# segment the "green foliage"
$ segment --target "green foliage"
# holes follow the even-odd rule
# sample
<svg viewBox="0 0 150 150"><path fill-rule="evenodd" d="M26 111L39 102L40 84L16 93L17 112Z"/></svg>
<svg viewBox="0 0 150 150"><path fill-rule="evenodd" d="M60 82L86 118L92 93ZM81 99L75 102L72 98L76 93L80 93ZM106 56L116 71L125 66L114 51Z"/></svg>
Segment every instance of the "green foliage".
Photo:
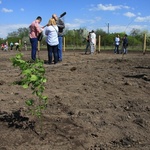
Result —
<svg viewBox="0 0 150 150"><path fill-rule="evenodd" d="M9 32L7 38L14 37L12 38L18 37L16 38L22 39L23 37L27 37L29 34L29 29L24 27L25 28L20 28L16 31L14 31L10 33Z"/></svg>
<svg viewBox="0 0 150 150"><path fill-rule="evenodd" d="M0 44L5 42L3 38L0 38Z"/></svg>
<svg viewBox="0 0 150 150"><path fill-rule="evenodd" d="M73 29L75 30L66 30L65 33L66 43L69 45L77 45L82 46L80 45L85 44L84 41L85 40L87 35L85 36L83 32L85 30L83 29L75 29L77 30Z"/></svg>
<svg viewBox="0 0 150 150"><path fill-rule="evenodd" d="M86 38L88 34L89 31L85 28L74 29L70 30L66 28L64 31L66 49L74 48L79 49L85 48L86 42ZM149 47L150 43L150 35L149 31L145 30L143 31L139 29L135 29L133 28L128 36L130 48L135 49L139 48L141 49L143 41L143 36L146 32L147 38L147 44ZM14 31L8 34L7 39L0 39L0 44L5 42L8 41L8 43L12 42L14 43L20 40L21 40L22 44L25 40L30 47L30 41L28 36L29 34L29 28L20 28L16 31ZM121 39L123 38L126 33L125 32L115 33L107 33L102 29L98 28L100 29L95 29L95 32L97 36L97 46L98 44L98 39L100 35L101 37L101 46L107 47L111 47L110 49L112 49L113 44L114 46L114 40L116 35L119 34ZM41 42L41 49L46 49L46 37L44 36ZM23 45L19 47L21 51Z"/></svg>
<svg viewBox="0 0 150 150"><path fill-rule="evenodd" d="M9 44L12 42L13 42L13 44L19 41L19 38L17 37L8 37L7 40Z"/></svg>
<svg viewBox="0 0 150 150"><path fill-rule="evenodd" d="M22 87L26 89L26 88L30 88L32 90L32 94L38 97L38 102L32 99L30 99L26 101L26 105L30 107L30 110L33 115L35 115L40 118L42 115L42 110L46 109L47 105L47 96L44 96L43 93L45 89L44 85L46 82L47 81L45 77L44 78L45 73L45 69L43 66L44 62L43 61L38 59L34 62L28 62L24 60L23 59L23 55L24 54L20 53L15 56L16 57L11 58L11 62L12 62L14 67L19 67L23 76L23 77L20 83L21 83Z"/></svg>

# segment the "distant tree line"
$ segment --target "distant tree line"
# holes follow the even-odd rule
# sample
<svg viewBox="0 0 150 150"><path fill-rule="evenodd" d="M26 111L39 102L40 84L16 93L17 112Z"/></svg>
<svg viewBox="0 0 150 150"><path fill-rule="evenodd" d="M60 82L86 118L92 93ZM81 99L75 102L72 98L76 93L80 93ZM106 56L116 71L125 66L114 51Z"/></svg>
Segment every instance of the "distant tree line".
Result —
<svg viewBox="0 0 150 150"><path fill-rule="evenodd" d="M66 47L69 46L81 47L85 45L86 43L86 38L88 34L89 31L84 28L79 28L81 29L68 30L70 29L65 29L64 33L65 39ZM30 44L29 37L29 29L27 28L20 28L16 31L14 31L10 33L8 33L8 35L6 39L0 38L0 44L5 42L8 41L8 43L12 42L14 43L19 41L20 40L21 40L23 44L23 41L25 41L29 44ZM129 45L132 47L133 46L140 46L142 49L143 39L144 34L148 35L147 36L147 46L150 46L150 33L147 31L146 30L144 31L137 29L132 29L129 35L128 36ZM96 29L95 32L97 36L97 45L98 43L98 37L101 36L101 46L113 46L114 44L114 40L116 35L119 34L121 39L126 33L125 32L117 33L111 33L109 34L104 31L101 29ZM42 42L41 40L41 45L46 45L46 37L43 37Z"/></svg>

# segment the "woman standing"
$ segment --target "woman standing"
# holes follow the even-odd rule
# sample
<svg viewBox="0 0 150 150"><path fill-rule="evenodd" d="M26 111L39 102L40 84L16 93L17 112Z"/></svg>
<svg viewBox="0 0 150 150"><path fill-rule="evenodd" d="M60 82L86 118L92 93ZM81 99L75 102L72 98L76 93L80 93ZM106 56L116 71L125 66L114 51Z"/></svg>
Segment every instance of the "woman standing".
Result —
<svg viewBox="0 0 150 150"><path fill-rule="evenodd" d="M58 38L58 25L57 27L56 22L54 18L51 18L49 21L45 30L45 35L48 37L46 38L48 53L48 63L51 64L52 64L52 54L54 58L54 63L55 65L58 61L58 51L57 53L58 49L58 43L59 45Z"/></svg>

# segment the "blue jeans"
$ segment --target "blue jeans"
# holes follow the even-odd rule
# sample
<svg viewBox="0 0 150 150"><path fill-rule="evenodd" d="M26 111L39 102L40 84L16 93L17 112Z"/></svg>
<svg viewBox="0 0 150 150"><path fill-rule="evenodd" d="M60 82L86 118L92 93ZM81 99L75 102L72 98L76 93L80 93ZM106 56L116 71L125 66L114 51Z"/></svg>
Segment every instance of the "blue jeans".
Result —
<svg viewBox="0 0 150 150"><path fill-rule="evenodd" d="M126 54L127 54L127 46L125 45L123 45L123 53Z"/></svg>
<svg viewBox="0 0 150 150"><path fill-rule="evenodd" d="M115 45L114 53L120 54L119 53L119 45Z"/></svg>
<svg viewBox="0 0 150 150"><path fill-rule="evenodd" d="M62 61L62 41L63 37L62 36L58 36L59 43L58 46L58 61Z"/></svg>
<svg viewBox="0 0 150 150"><path fill-rule="evenodd" d="M85 55L87 53L88 49L90 46L90 42L87 42L86 48L85 51Z"/></svg>
<svg viewBox="0 0 150 150"><path fill-rule="evenodd" d="M31 48L32 48L31 52L31 56L32 60L36 60L36 54L38 42L38 39L36 38L30 38Z"/></svg>
<svg viewBox="0 0 150 150"><path fill-rule="evenodd" d="M48 43L47 45L48 53L48 63L51 64L52 64L52 54L54 57L54 63L55 65L58 61L58 45L52 46L51 47Z"/></svg>

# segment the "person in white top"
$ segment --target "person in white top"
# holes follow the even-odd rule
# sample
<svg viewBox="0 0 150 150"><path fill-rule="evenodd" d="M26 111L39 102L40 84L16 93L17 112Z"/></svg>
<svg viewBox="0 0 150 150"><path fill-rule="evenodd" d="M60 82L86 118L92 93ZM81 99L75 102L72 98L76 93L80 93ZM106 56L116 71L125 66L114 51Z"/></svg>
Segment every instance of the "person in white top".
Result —
<svg viewBox="0 0 150 150"><path fill-rule="evenodd" d="M91 53L92 55L95 51L96 47L96 35L93 29L90 34L90 46L91 48L90 51L91 49Z"/></svg>
<svg viewBox="0 0 150 150"><path fill-rule="evenodd" d="M119 53L119 51L120 39L118 34L115 38L115 46L114 53L120 54Z"/></svg>
<svg viewBox="0 0 150 150"><path fill-rule="evenodd" d="M45 35L48 37L46 38L48 53L48 63L51 64L52 64L52 55L54 58L54 63L55 65L58 61L58 43L59 45L58 36L58 25L57 27L56 22L54 18L51 18L49 21L45 30Z"/></svg>

